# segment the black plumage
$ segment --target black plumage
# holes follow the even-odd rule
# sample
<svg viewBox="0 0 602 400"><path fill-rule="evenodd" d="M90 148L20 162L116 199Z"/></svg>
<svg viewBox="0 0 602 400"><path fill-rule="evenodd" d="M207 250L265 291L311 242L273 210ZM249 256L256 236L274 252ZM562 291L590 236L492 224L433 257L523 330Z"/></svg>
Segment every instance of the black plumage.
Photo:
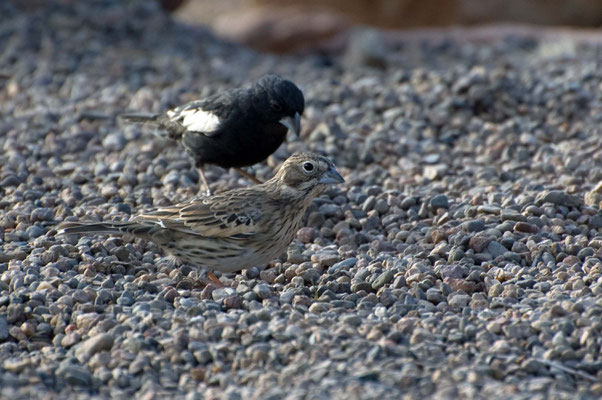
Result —
<svg viewBox="0 0 602 400"><path fill-rule="evenodd" d="M152 123L167 133L168 137L181 142L193 158L201 176L205 189L210 190L202 169L205 164L212 164L227 168L235 168L249 179L258 180L239 168L253 165L264 160L278 148L285 139L288 129L293 130L298 136L300 128L300 119L305 107L303 94L295 84L276 75L267 74L248 87L231 89L200 100L196 100L168 111L162 114L125 114L121 116L126 121L140 123Z"/></svg>

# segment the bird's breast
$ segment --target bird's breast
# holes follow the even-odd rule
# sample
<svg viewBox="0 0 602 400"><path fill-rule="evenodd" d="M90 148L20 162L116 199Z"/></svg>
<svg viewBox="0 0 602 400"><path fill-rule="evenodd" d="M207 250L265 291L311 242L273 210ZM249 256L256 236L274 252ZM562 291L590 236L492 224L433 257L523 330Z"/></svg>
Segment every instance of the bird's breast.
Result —
<svg viewBox="0 0 602 400"><path fill-rule="evenodd" d="M240 121L231 125L227 124L222 128L223 132L210 137L198 133L188 132L184 135L183 143L195 159L198 164L208 163L218 165L225 168L237 168L251 166L263 161L270 155L275 152L286 138L287 128L277 122L273 123L267 123L254 120Z"/></svg>
<svg viewBox="0 0 602 400"><path fill-rule="evenodd" d="M237 164L231 166L238 167L250 166L263 161L270 155L276 151L286 138L287 128L278 123L270 123L259 126L250 126L245 130L241 130L241 134L236 137L235 144L230 147L230 150L238 156L230 158Z"/></svg>

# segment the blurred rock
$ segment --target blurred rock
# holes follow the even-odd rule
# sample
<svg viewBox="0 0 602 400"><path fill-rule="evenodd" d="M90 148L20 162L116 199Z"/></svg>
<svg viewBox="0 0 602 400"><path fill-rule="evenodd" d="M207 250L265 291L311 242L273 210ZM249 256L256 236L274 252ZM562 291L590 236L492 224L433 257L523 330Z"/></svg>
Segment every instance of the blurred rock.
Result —
<svg viewBox="0 0 602 400"><path fill-rule="evenodd" d="M355 66L365 66L382 69L386 68L387 62L386 63L388 49L383 36L378 30L370 29L354 29L349 38L345 55L345 61L350 67Z"/></svg>
<svg viewBox="0 0 602 400"><path fill-rule="evenodd" d="M368 65L380 67L383 58L379 56L383 42L370 35L349 35L349 28L359 23L387 29L399 29L492 23L511 23L549 25L565 25L593 27L602 24L602 2L597 0L574 0L569 5L563 0L441 0L425 2L416 0L361 0L350 2L342 0L230 0L217 2L208 0L191 0L181 7L182 0L161 0L162 7L167 10L178 8L177 14L179 18L189 23L210 25L222 37L260 50L280 53L291 52L343 50L349 40L349 53L363 61L369 61Z"/></svg>
<svg viewBox="0 0 602 400"><path fill-rule="evenodd" d="M185 1L186 0L160 0L161 7L165 10L169 11L173 11L180 7Z"/></svg>
<svg viewBox="0 0 602 400"><path fill-rule="evenodd" d="M279 53L301 52L340 49L345 41L344 37L350 26L349 20L340 14L331 12L314 11L295 7L260 7L241 10L217 17L211 24L218 35L229 40L263 51Z"/></svg>

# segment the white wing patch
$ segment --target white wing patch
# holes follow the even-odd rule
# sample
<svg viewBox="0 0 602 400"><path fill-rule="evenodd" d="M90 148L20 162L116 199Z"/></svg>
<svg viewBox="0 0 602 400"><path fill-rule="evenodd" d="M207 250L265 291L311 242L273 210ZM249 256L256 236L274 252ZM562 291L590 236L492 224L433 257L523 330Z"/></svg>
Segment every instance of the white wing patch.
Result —
<svg viewBox="0 0 602 400"><path fill-rule="evenodd" d="M216 130L220 123L219 119L216 115L201 109L191 109L189 110L184 110L177 115L177 118L181 120L182 125L188 130L208 134Z"/></svg>

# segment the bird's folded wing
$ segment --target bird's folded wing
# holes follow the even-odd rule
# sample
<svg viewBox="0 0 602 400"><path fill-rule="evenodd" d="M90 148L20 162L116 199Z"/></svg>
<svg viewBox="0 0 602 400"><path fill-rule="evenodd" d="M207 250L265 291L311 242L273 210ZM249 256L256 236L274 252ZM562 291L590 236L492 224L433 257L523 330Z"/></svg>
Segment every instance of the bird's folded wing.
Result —
<svg viewBox="0 0 602 400"><path fill-rule="evenodd" d="M194 202L162 208L154 212L137 217L137 221L155 223L165 228L207 237L228 237L234 239L242 239L250 237L258 232L258 225L263 213L257 208L244 207L246 208L237 207L226 201L222 202L210 202L198 200Z"/></svg>
<svg viewBox="0 0 602 400"><path fill-rule="evenodd" d="M230 113L235 112L233 97L228 91L227 93L218 94L205 99L193 101L168 111L166 114L171 120L180 124L190 132L197 132L209 137L217 135L221 132L220 127L223 121L229 118Z"/></svg>
<svg viewBox="0 0 602 400"><path fill-rule="evenodd" d="M183 127L185 127L188 131L201 133L206 136L210 137L215 135L219 132L218 128L220 124L220 120L218 116L208 111L201 109L191 109L189 110L185 110L180 113L178 117L179 121Z"/></svg>

